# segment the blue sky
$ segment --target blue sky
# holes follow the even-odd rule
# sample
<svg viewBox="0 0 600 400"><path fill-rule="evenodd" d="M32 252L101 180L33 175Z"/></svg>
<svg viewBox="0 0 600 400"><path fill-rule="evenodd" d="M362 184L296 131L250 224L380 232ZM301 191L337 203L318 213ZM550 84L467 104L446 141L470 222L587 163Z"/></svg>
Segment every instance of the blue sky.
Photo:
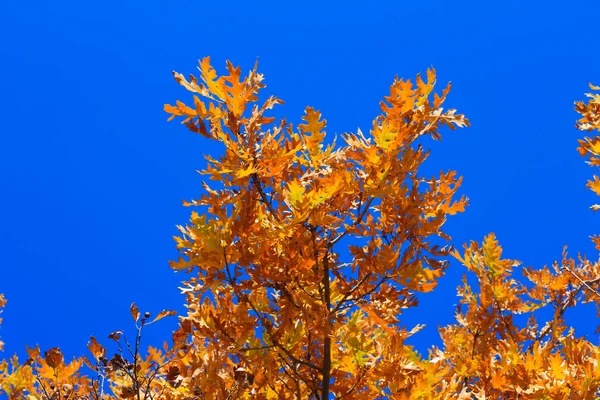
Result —
<svg viewBox="0 0 600 400"><path fill-rule="evenodd" d="M452 168L465 177L462 191L472 202L464 214L451 218L447 226L456 246L495 231L508 256L537 267L559 259L563 245L597 258L588 237L599 232L599 217L587 208L597 200L584 186L593 173L576 153L576 139L583 135L574 128L573 100L582 99L589 81L600 85L600 55L596 50L598 2L529 1L329 2L211 2L187 0L131 2L29 1L4 0L0 3L0 134L0 209L1 291L8 300L0 335L6 343L5 354L23 353L24 345L61 346L69 357L83 353L90 334L102 338L117 329L132 330L128 307L134 300L142 311L185 310L177 286L186 277L171 272L167 262L177 256L172 236L177 233L175 226L186 222L190 212L180 202L201 194L201 178L194 171L204 165L202 154L213 152L212 144L175 123L168 123L162 105L190 97L172 78L171 69L187 74L196 72L197 59L208 55L222 72L226 58L249 71L257 56L268 86L266 91L287 101L278 111L297 125L306 104L321 110L328 121L328 133L367 130L394 76L411 77L433 65L437 70L440 87L451 79L454 85L447 104L466 114L473 127L443 134L444 142L432 144L433 153L423 169L428 175ZM429 326L412 341L421 350L439 342L435 326L453 321L456 287L465 269L454 262L435 293L423 297L420 308L406 315L407 326L425 322ZM567 315L579 333L593 338L595 310L588 307ZM156 344L169 337L177 322L173 318L150 327L145 344Z"/></svg>

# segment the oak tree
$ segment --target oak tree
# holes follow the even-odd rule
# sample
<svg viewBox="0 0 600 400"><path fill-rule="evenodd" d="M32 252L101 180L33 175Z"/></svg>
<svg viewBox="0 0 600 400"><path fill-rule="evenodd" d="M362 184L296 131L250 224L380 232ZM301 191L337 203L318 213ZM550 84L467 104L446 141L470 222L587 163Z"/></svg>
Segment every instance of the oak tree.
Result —
<svg viewBox="0 0 600 400"><path fill-rule="evenodd" d="M360 131L327 137L326 121L318 110L308 107L298 126L272 117L273 107L283 102L277 98L259 96L265 86L256 66L245 76L228 61L226 75L219 75L207 57L200 62L198 77L174 73L175 80L191 93L191 101L164 105L170 119L179 118L188 129L222 145L222 154L206 156L204 194L183 204L194 208L176 240L181 257L170 266L188 274L181 288L188 311L179 317L179 326L163 349L141 349L141 334L150 324L175 312L164 310L154 318L131 305L136 335L130 342L121 330L109 334L119 351L109 359L106 348L93 337L87 345L92 355L66 362L60 349L28 349L28 360L22 363L15 357L0 364L0 389L10 398L81 399L131 398L138 399L377 399L594 398L600 387L600 348L584 338L578 337L565 321L565 311L581 303L595 303L600 311L600 265L580 255L576 260L567 254L548 268L518 268L524 280L514 274L520 263L502 258L502 250L493 234L454 251L443 228L448 216L464 211L468 199L456 195L462 180L453 170L427 177L419 171L429 154L427 139L440 140L440 129L469 126L467 118L444 106L451 85L436 93L433 68L413 81L395 78L367 134ZM458 289L459 302L454 323L439 329L443 345L422 356L405 341L423 327L403 327L402 310L417 306L415 293L434 291L452 256L469 272ZM576 102L579 130L600 130L600 95L593 94L588 102ZM592 166L600 166L600 136L581 139L579 150ZM596 176L587 185L600 195L600 182ZM539 309L552 308L551 319L541 320ZM516 314L528 317L526 324L515 322ZM600 237L593 239L600 251Z"/></svg>

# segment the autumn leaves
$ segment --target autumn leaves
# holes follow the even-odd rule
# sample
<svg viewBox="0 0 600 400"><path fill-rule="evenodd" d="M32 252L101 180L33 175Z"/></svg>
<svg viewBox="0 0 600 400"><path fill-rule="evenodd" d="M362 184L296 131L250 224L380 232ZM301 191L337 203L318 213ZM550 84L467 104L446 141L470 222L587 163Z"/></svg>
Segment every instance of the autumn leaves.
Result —
<svg viewBox="0 0 600 400"><path fill-rule="evenodd" d="M163 109L193 132L222 144L223 154L206 156L206 167L199 172L214 183L203 182L204 194L183 204L196 207L175 241L182 256L170 266L188 274L180 289L185 296L187 313L181 316L170 345L141 351L142 329L175 312L163 310L153 319L132 303L130 310L137 333L130 343L121 330L108 335L119 351L108 359L107 350L93 336L88 344L93 359L79 358L67 363L58 347L49 350L29 349L29 360L21 365L16 358L0 363L0 387L12 400L30 395L37 398L101 399L116 398L184 400L216 399L351 399L592 398L600 387L600 351L596 345L575 335L565 322L565 311L579 303L599 303L600 264L582 257L576 260L563 253L563 259L550 267L521 269L527 283L515 278L516 261L504 259L500 245L492 233L480 243L470 242L461 253L444 244L450 238L442 228L448 216L465 211L467 197L456 198L462 179L452 170L427 178L418 171L429 155L424 138L441 139L440 128L468 127L469 121L455 110L443 108L451 85L436 94L434 69L414 81L395 79L380 106L381 114L374 117L369 132L344 133L332 141L326 134L326 121L318 110L308 107L297 127L267 114L280 100L272 96L259 103L259 91L265 87L256 66L245 76L228 61L226 75L220 77L206 57L199 63L200 77L174 74L175 80L193 95L190 106L179 100ZM439 328L444 347L432 349L428 356L419 355L405 340L424 327L403 328L402 311L417 305L415 293L433 291L452 257L464 265L470 275L459 288L455 323ZM588 131L600 129L600 96L591 93L589 103L577 102L578 128ZM592 166L600 166L600 137L581 139L579 150ZM536 310L550 308L551 317L541 320ZM600 184L596 176L587 186L599 193ZM527 315L527 322L518 324L516 315ZM81 373L84 363L93 376ZM6 303L0 294L0 308Z"/></svg>
<svg viewBox="0 0 600 400"><path fill-rule="evenodd" d="M452 170L432 178L421 177L417 171L429 153L415 141L425 134L439 140L438 127L466 127L469 120L452 109L441 109L450 87L434 95L435 70L429 70L425 81L419 75L415 82L396 79L381 106L382 114L374 118L369 136L359 132L340 135L344 144L326 139L326 122L318 111L308 107L301 123L295 128L284 120L277 122L265 113L280 101L270 96L263 105L256 104L263 77L254 69L242 80L239 69L227 64L228 76L218 76L206 57L200 64L200 77L186 80L176 72L175 79L188 90L204 97L203 101L194 95L194 108L179 102L164 107L171 117L181 117L190 130L221 142L226 148L221 158L207 157L208 167L199 172L221 182L224 189L212 190L205 183L206 195L186 204L204 206L214 218L192 216L192 223L181 229L183 236L177 239L180 251L188 258L173 264L173 268L197 271L185 290L192 308L185 318L193 326L189 333L219 349L226 364L242 361L246 368L253 368L255 390L268 398L285 398L289 392L300 398L308 396L328 398L330 392L341 396L363 391L367 397L380 395L391 387L373 384L387 375L387 381L403 369L383 362L391 351L399 361L412 351L399 345L410 334L397 326L401 309L415 305L411 291L431 291L447 264L438 258L449 255L449 248L431 244L432 238L448 238L441 228L447 216L464 210L467 198L453 199L461 180ZM231 383L218 374L214 377L224 393ZM415 362L406 360L407 368L417 371ZM241 350L249 346L257 351Z"/></svg>

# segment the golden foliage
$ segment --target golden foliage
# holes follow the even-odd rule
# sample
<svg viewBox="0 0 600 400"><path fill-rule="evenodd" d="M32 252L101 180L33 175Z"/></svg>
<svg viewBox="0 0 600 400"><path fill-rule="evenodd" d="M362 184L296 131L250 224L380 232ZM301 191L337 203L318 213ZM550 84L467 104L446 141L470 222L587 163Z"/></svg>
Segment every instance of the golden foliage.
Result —
<svg viewBox="0 0 600 400"><path fill-rule="evenodd" d="M10 398L83 399L131 398L140 399L326 399L331 397L350 399L488 399L592 399L600 389L600 348L585 339L576 337L565 321L566 310L581 303L595 303L600 310L600 264L581 257L576 261L565 252L561 261L540 269L520 268L517 261L505 259L495 235L490 233L481 243L470 242L461 253L444 244L450 237L442 228L448 216L465 211L466 197L455 198L462 179L453 170L424 178L418 170L429 154L424 138L442 139L439 129L469 126L468 120L453 109L442 108L451 86L435 94L435 71L431 69L414 81L395 78L367 135L361 131L341 135L341 144L326 137L327 123L318 110L307 107L301 123L296 126L270 116L268 111L283 101L271 96L262 101L259 92L265 87L255 65L246 77L228 61L226 75L220 76L206 57L200 63L200 76L187 78L175 72L175 80L193 94L193 106L180 101L164 106L170 120L179 117L190 130L224 145L221 156L206 156L207 166L199 172L217 183L212 188L204 181L204 196L183 204L198 207L175 239L182 256L170 266L190 274L180 289L185 294L187 310L172 338L172 345L142 353L139 342L144 327L175 312L163 310L152 321L132 303L130 310L137 332L131 345L120 330L108 335L119 345L119 353L107 360L106 349L92 336L87 346L93 357L76 359L66 363L60 349L28 349L29 359L21 365L15 356L0 365L0 389ZM444 344L423 357L404 341L424 327L403 328L402 311L417 304L414 293L433 291L453 255L468 270L459 289L455 323L438 329ZM589 103L576 103L579 130L599 129L600 97L591 94ZM580 140L579 152L593 165L600 165L600 136ZM552 310L550 319L541 320L541 308ZM600 193L596 176L587 186ZM527 279L526 284L515 277L517 271ZM122 352L124 343L131 353Z"/></svg>
<svg viewBox="0 0 600 400"><path fill-rule="evenodd" d="M2 313L2 309L5 305L6 303L6 299L5 299L3 294L0 294L0 314ZM3 350L4 342L3 343L0 339L0 351L2 351ZM2 318L0 318L0 326L2 323Z"/></svg>
<svg viewBox="0 0 600 400"><path fill-rule="evenodd" d="M183 122L193 131L221 142L226 150L218 160L207 156L208 167L200 172L222 183L221 191L206 187L207 195L186 204L207 207L212 219L192 213L191 223L179 229L183 235L175 240L185 257L171 264L174 269L197 272L184 286L188 304L187 333L227 357L214 377L216 398L223 397L238 383L222 378L237 364L245 366L254 378L254 395L272 398L342 395L376 396L390 389L389 378L406 370L418 371L415 353L401 344L413 332L399 327L401 310L415 305L413 291L432 291L446 266L449 248L431 244L436 240L449 238L441 228L448 216L464 210L467 198L453 199L461 181L453 171L425 179L417 171L429 154L417 140L425 134L440 140L439 126L468 126L468 120L454 110L441 109L450 87L432 97L436 71L428 70L426 80L395 80L367 137L362 132L342 134L343 146L326 139L326 122L319 111L309 108L296 130L283 120L266 129L275 120L264 113L281 101L273 97L257 105L262 76L254 69L240 84L239 69L228 64L228 75L219 78L207 59L201 61L201 78L186 80L176 73L176 79L187 89L206 97L208 104L194 96L194 109L180 102L165 107L172 117L183 116ZM352 255L351 263L342 262L343 253ZM237 87L234 98L227 94L231 87ZM394 360L387 360L387 354L394 354Z"/></svg>

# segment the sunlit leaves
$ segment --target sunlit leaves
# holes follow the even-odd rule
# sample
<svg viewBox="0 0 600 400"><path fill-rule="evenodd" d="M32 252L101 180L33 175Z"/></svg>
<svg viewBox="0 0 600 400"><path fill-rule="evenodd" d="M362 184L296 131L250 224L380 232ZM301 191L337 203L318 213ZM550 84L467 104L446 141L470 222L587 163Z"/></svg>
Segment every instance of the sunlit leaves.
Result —
<svg viewBox="0 0 600 400"><path fill-rule="evenodd" d="M600 129L600 94L596 93L587 93L586 95L589 99L587 103L579 101L575 102L575 110L582 116L577 122L578 129L586 131L596 130ZM595 91L600 90L600 87L590 84L590 88Z"/></svg>
<svg viewBox="0 0 600 400"><path fill-rule="evenodd" d="M242 359L252 371L264 396L273 388L276 393L313 394L322 390L322 379L332 379L332 391L353 387L368 397L367 380L383 378L394 367L374 371L374 364L403 349L403 339L413 334L397 327L403 309L417 305L411 291L431 292L447 265L448 249L430 242L449 238L441 228L448 216L463 211L468 199L452 199L462 182L452 170L427 180L417 172L429 153L415 141L426 133L439 140L439 127L469 125L464 116L438 108L448 96L449 86L440 94L435 94L435 73L432 68L414 82L395 79L380 115L374 118L369 136L360 131L343 135L343 145L325 139L326 122L319 111L308 106L295 130L290 123L262 115L280 101L270 96L262 106L255 104L258 90L264 87L255 67L244 79L239 69L227 62L227 74L221 77L206 57L200 64L201 78L188 81L176 74L176 80L192 92L201 94L210 101L208 107L194 97L194 109L180 102L164 108L172 117L181 116L190 129L221 142L226 149L220 157L207 156L208 165L200 173L222 183L223 190L213 190L204 184L207 195L186 204L206 207L213 219L193 212L189 226L179 228L183 236L175 239L183 257L170 265L175 269L198 272L182 289L189 302L187 320L191 327L190 334L219 349L232 360ZM344 247L354 258L347 266L340 262L344 237L365 243L363 247ZM344 344L335 354L325 355L326 337ZM418 357L411 356L404 369L412 374L420 370ZM326 358L335 358L332 369L314 375ZM357 275L347 276L348 268Z"/></svg>
<svg viewBox="0 0 600 400"><path fill-rule="evenodd" d="M6 299L5 299L3 294L0 294L0 314L2 314L2 309L6 304ZM0 339L0 351L2 351L3 350L4 342L3 343ZM2 318L0 318L0 326L2 323Z"/></svg>
<svg viewBox="0 0 600 400"><path fill-rule="evenodd" d="M581 116L576 125L579 130L586 131L600 131L600 94L596 93L587 93L586 95L589 99L587 103L580 101L575 102L575 109ZM587 163L594 167L600 167L600 136L597 135L592 137L585 137L579 141L579 145L578 150L581 156L587 156ZM587 187L598 195L600 195L600 182L595 174L592 180L588 180ZM600 90L600 87L589 84L590 88L595 91ZM600 205L594 205L590 208L595 211L600 210Z"/></svg>
<svg viewBox="0 0 600 400"><path fill-rule="evenodd" d="M269 115L271 109L282 101L272 96L260 103L259 91L265 87L255 65L247 75L228 61L223 76L205 58L200 61L198 78L174 73L175 80L192 94L188 104L178 100L163 107L171 119L180 118L187 128L221 144L222 154L206 155L206 166L198 172L216 184L201 183L205 192L184 205L197 207L175 240L181 256L170 267L189 274L180 287L188 308L163 350L150 347L144 356L139 346L142 328L176 312L163 310L153 318L131 303L130 310L138 336L130 342L122 330L107 335L119 352L107 359L107 350L92 336L87 346L94 358L67 362L58 347L41 353L39 348L28 349L29 358L22 366L16 358L0 363L0 388L12 398L44 393L47 398L96 398L193 399L392 398L401 399L568 398L595 398L600 387L600 351L596 345L575 335L564 317L568 309L582 303L599 303L600 264L579 256L576 261L565 252L561 260L543 268L521 267L518 261L506 259L494 234L487 235L481 243L471 241L460 253L444 243L450 238L443 227L448 217L464 211L469 199L459 194L462 178L452 170L424 177L419 170L428 157L427 136L439 141L442 129L468 126L470 121L453 109L443 109L451 85L436 93L436 74L432 68L412 81L396 78L380 105L381 114L374 117L368 130L341 134L341 144L326 137L326 121L318 110L308 107L297 126ZM449 265L448 255L452 254L468 271L457 291L456 322L439 329L443 344L423 357L406 342L424 326L404 327L403 311L418 304L416 294L433 291ZM588 132L599 128L600 94L590 94L588 103L576 102L579 128ZM578 151L593 166L600 166L600 136L582 138ZM83 362L110 384L110 396L97 381L79 374ZM595 175L587 187L600 195L600 181ZM591 238L600 249L600 237Z"/></svg>
<svg viewBox="0 0 600 400"><path fill-rule="evenodd" d="M300 182L296 180L295 181L289 182L287 186L288 186L287 191L287 198L289 202L292 207L297 208L301 204L305 190L304 186Z"/></svg>

